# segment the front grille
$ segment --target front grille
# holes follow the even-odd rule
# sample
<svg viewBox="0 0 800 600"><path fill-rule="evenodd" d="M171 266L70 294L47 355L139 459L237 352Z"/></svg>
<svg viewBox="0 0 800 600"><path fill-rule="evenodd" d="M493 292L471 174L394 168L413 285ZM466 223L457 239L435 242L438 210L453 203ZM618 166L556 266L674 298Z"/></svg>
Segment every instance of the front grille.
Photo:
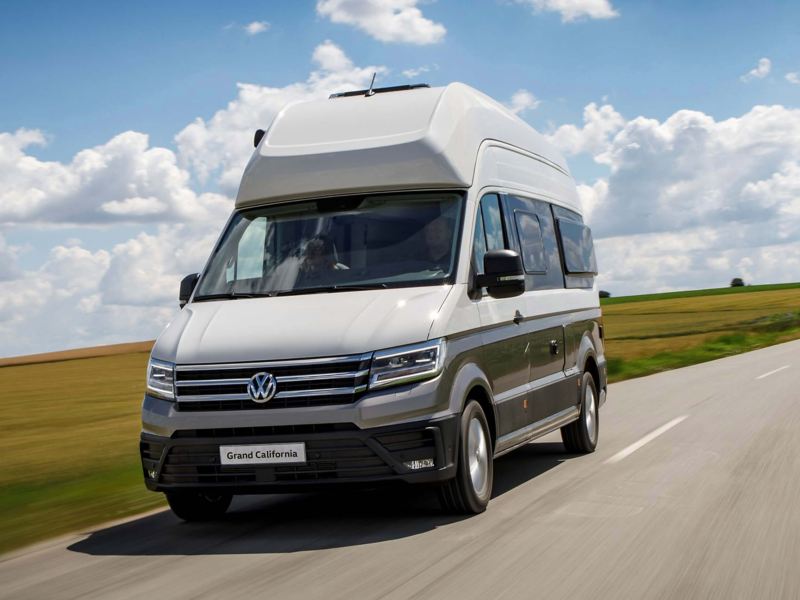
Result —
<svg viewBox="0 0 800 600"><path fill-rule="evenodd" d="M367 388L371 354L306 360L206 365L177 365L176 372L177 409L183 411L214 411L270 409L350 404L356 401ZM266 371L274 376L277 384L275 396L269 401L261 403L254 402L246 392L251 376Z"/></svg>
<svg viewBox="0 0 800 600"><path fill-rule="evenodd" d="M307 483L316 481L351 480L367 481L389 477L405 471L404 462L411 460L438 457L436 438L432 428L399 429L370 435L369 430L362 430L352 423L328 423L320 424L286 425L184 430L176 431L169 439L143 435L140 445L145 478L150 470L158 470L158 476L149 479L157 485L195 487L223 485L247 487L262 484L274 484ZM252 465L222 466L220 459L220 445L305 442L307 463L300 465Z"/></svg>
<svg viewBox="0 0 800 600"><path fill-rule="evenodd" d="M257 465L235 466L221 466L218 444L196 444L175 446L169 449L160 474L159 483L167 485L178 484L200 485L227 484L231 485L339 479L369 478L392 475L395 471L367 445L358 439L333 438L306 441L306 465L278 465L265 467Z"/></svg>

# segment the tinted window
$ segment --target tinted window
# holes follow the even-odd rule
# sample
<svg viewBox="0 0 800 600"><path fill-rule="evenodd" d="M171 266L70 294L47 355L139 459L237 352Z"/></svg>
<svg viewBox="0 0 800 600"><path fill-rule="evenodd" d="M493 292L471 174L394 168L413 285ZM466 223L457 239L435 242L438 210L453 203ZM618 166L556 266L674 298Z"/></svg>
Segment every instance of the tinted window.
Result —
<svg viewBox="0 0 800 600"><path fill-rule="evenodd" d="M517 231L520 243L522 259L526 272L533 273L546 273L547 269L545 258L544 245L539 218L535 214L519 211L515 211L515 218Z"/></svg>
<svg viewBox="0 0 800 600"><path fill-rule="evenodd" d="M553 205L553 211L557 219L565 219L573 221L580 223L584 223L582 217L577 213L571 210L555 205Z"/></svg>
<svg viewBox="0 0 800 600"><path fill-rule="evenodd" d="M486 241L482 218L480 209L476 217L473 246L473 258L474 268L477 273L483 273L483 258L486 252Z"/></svg>
<svg viewBox="0 0 800 600"><path fill-rule="evenodd" d="M564 219L557 220L564 256L564 261L567 273L580 275L597 274L597 266L594 251L591 230L585 225Z"/></svg>
<svg viewBox="0 0 800 600"><path fill-rule="evenodd" d="M488 250L502 249L506 247L503 229L502 218L498 196L494 195L484 196L481 202L481 210L483 218L484 229L486 237L486 245Z"/></svg>
<svg viewBox="0 0 800 600"><path fill-rule="evenodd" d="M541 262L535 272L528 267L532 257L525 258L527 236L523 239L524 231L517 222L515 228L519 252L523 257L523 261L527 271L526 280L526 289L530 290L551 289L563 288L565 284L562 268L555 228L555 224L550 204L542 200L512 196L507 196L506 201L510 210L515 213L525 213L537 220L539 226L541 242ZM535 236L531 236L535 241Z"/></svg>
<svg viewBox="0 0 800 600"><path fill-rule="evenodd" d="M475 269L477 273L483 273L483 259L487 250L504 249L506 245L499 200L498 196L493 194L482 197L476 221L473 255L475 263Z"/></svg>

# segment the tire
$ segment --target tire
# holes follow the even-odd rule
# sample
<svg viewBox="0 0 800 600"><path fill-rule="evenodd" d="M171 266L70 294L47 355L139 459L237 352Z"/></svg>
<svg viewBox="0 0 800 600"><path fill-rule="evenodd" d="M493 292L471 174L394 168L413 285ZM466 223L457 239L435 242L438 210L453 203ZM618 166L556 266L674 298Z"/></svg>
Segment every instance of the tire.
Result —
<svg viewBox="0 0 800 600"><path fill-rule="evenodd" d="M485 510L491 497L493 480L493 449L487 419L478 401L470 400L461 415L457 456L456 476L442 485L439 490L440 503L445 511L458 514L478 514Z"/></svg>
<svg viewBox="0 0 800 600"><path fill-rule="evenodd" d="M597 445L599 434L599 414L597 386L591 374L586 372L582 376L580 392L581 396L581 407L579 419L561 428L562 440L568 453L593 453Z"/></svg>
<svg viewBox="0 0 800 600"><path fill-rule="evenodd" d="M232 494L208 494L186 491L188 492L170 492L165 494L169 505L174 514L181 519L188 522L209 521L222 517L230 506L232 499Z"/></svg>

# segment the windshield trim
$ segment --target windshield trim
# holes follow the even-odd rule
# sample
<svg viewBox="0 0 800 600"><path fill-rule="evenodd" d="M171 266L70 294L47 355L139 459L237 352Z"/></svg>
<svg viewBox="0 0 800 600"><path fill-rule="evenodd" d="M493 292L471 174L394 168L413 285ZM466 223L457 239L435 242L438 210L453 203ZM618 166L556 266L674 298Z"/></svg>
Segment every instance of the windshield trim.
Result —
<svg viewBox="0 0 800 600"><path fill-rule="evenodd" d="M207 275L211 261L221 246L233 219L238 215L258 211L266 207L277 205L288 206L318 200L353 199L380 196L411 196L427 193L440 193L457 194L461 199L460 205L459 226L456 232L455 254L452 271L447 277L432 279L380 283L375 289L391 289L415 287L427 287L441 285L455 285L462 254L462 240L466 210L467 190L458 188L428 188L411 190L387 190L364 193L318 196L296 199L285 202L266 202L233 210L226 221L203 267L188 304L193 302L222 301L237 299L247 299L248 295L252 298L264 298L280 296L280 291L260 294L236 294L228 298L208 297L213 294L196 295ZM340 293L365 290L353 289L342 289L331 293ZM293 295L305 295L299 293Z"/></svg>

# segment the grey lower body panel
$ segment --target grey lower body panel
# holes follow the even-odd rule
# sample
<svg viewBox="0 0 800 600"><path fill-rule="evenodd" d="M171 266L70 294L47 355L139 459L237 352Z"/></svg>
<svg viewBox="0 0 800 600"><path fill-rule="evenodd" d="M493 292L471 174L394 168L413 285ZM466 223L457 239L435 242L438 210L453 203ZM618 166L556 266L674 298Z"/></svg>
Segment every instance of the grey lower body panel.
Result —
<svg viewBox="0 0 800 600"><path fill-rule="evenodd" d="M531 424L523 428L498 438L496 445L495 457L501 456L535 439L562 427L578 419L580 415L580 408L576 406L568 408L546 418Z"/></svg>

